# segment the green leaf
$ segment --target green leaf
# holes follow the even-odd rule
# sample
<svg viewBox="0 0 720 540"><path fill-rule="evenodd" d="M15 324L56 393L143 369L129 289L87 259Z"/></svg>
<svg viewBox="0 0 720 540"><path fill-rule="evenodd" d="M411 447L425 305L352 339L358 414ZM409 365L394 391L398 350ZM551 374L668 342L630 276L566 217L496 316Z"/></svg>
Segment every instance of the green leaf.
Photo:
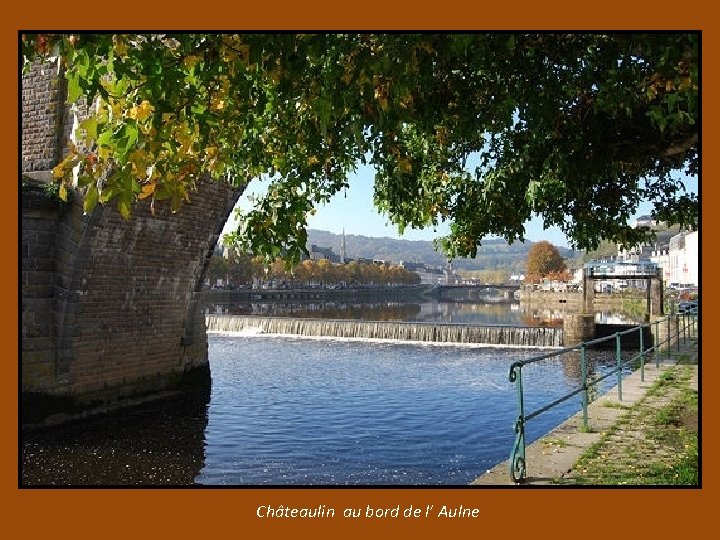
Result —
<svg viewBox="0 0 720 540"><path fill-rule="evenodd" d="M83 203L83 210L86 212L91 212L96 205L99 199L99 194L96 185L91 185L86 192L85 197Z"/></svg>
<svg viewBox="0 0 720 540"><path fill-rule="evenodd" d="M118 209L123 219L128 219L130 215L130 204L124 197L120 197L118 201Z"/></svg>
<svg viewBox="0 0 720 540"><path fill-rule="evenodd" d="M68 82L68 89L67 102L73 104L81 97L82 93L79 82L79 74L74 71L70 71L66 73L66 78Z"/></svg>
<svg viewBox="0 0 720 540"><path fill-rule="evenodd" d="M78 176L78 187L82 188L90 185L95 183L95 179L92 176L85 174Z"/></svg>
<svg viewBox="0 0 720 540"><path fill-rule="evenodd" d="M79 124L79 127L85 131L85 143L86 147L91 148L93 143L97 138L97 130L98 124L96 116L90 116Z"/></svg>
<svg viewBox="0 0 720 540"><path fill-rule="evenodd" d="M111 127L106 128L97 138L97 142L98 146L104 146L109 148L114 149L116 145L114 144L113 137L113 131Z"/></svg>

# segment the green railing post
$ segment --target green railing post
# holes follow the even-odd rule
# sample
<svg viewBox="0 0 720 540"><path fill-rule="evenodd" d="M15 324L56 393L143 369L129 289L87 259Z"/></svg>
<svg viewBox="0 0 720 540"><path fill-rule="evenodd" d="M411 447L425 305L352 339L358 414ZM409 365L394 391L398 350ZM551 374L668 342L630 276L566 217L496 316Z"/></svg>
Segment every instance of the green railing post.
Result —
<svg viewBox="0 0 720 540"><path fill-rule="evenodd" d="M522 376L522 365L514 364L510 367L509 382L515 382L517 391L518 407L519 413L514 428L516 435L515 441L512 448L510 458L510 474L512 481L516 483L520 482L524 479L526 474L525 451L525 440L524 427L525 421Z"/></svg>
<svg viewBox="0 0 720 540"><path fill-rule="evenodd" d="M587 373L586 350L586 346L583 342L581 345L581 373L583 390L582 397L583 419L583 426L586 432L589 430L588 419L588 396Z"/></svg>
<svg viewBox="0 0 720 540"><path fill-rule="evenodd" d="M621 344L621 337L619 333L615 333L616 341L616 364L617 376L618 396L618 400L622 402L622 367Z"/></svg>
<svg viewBox="0 0 720 540"><path fill-rule="evenodd" d="M660 329L659 325L660 321L658 319L655 323L656 325L656 329L654 341L654 350L656 369L659 369L659 358L660 336Z"/></svg>
<svg viewBox="0 0 720 540"><path fill-rule="evenodd" d="M678 313L676 316L676 342L677 350L680 351L680 316Z"/></svg>
<svg viewBox="0 0 720 540"><path fill-rule="evenodd" d="M689 333L690 337L694 337L695 336L696 328L696 321L697 313L691 313L690 316L690 329Z"/></svg>
<svg viewBox="0 0 720 540"><path fill-rule="evenodd" d="M671 317L669 314L666 320L666 332L667 336L666 347L666 354L668 361L670 358L671 338L670 333L671 321Z"/></svg>
<svg viewBox="0 0 720 540"><path fill-rule="evenodd" d="M641 382L645 382L645 361L644 346L643 325L640 325L639 330L640 357L641 381Z"/></svg>
<svg viewBox="0 0 720 540"><path fill-rule="evenodd" d="M687 313L683 313L683 343L687 343Z"/></svg>

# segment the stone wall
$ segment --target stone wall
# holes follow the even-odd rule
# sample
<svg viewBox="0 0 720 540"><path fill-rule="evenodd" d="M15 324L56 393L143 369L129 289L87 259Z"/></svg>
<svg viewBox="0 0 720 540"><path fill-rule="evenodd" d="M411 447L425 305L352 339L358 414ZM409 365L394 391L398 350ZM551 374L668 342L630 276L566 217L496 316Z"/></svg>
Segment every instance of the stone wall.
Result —
<svg viewBox="0 0 720 540"><path fill-rule="evenodd" d="M112 203L84 214L79 193L68 203L62 203L47 188L52 168L62 157L72 120L65 102L64 82L53 65L34 66L23 78L22 100L21 295L22 310L21 341L21 413L24 424L42 422L51 417L79 415L170 392L198 378L209 386L206 331L199 293L207 263L224 224L242 190L207 180L199 181L190 202L175 214L158 202L153 216L146 201L138 202L129 221L123 219Z"/></svg>
<svg viewBox="0 0 720 540"><path fill-rule="evenodd" d="M566 313L563 320L563 333L564 341L563 346L568 347L573 346L584 341L587 341L595 338L596 331L595 314L574 314Z"/></svg>
<svg viewBox="0 0 720 540"><path fill-rule="evenodd" d="M27 191L24 197L22 223L22 302L23 306L22 391L36 402L46 396L68 398L61 409L86 409L123 399L167 389L198 368L207 369L207 343L199 293L205 268L222 228L240 193L223 184L206 181L200 183L189 204L176 214L160 207L152 217L147 204L138 204L130 220L123 220L114 206L99 206L86 216L79 202L48 207L49 201Z"/></svg>
<svg viewBox="0 0 720 540"><path fill-rule="evenodd" d="M200 285L208 261L223 226L240 193L227 186L207 181L200 183L189 204L176 214L160 207L152 217L147 204L138 204L130 220L124 220L113 206L99 206L86 216L79 202L58 208L40 208L35 196L24 197L22 223L23 337L22 360L22 389L24 393L72 398L72 409L84 409L122 399L167 389L198 368L207 368L207 341L199 297Z"/></svg>
<svg viewBox="0 0 720 540"><path fill-rule="evenodd" d="M529 306L539 306L551 309L560 309L568 311L591 312L606 310L622 310L625 300L640 300L646 303L647 296L646 291L640 291L617 293L591 293L584 296L582 292L564 292L534 291L523 288L518 294L521 304ZM651 286L651 299L650 308L652 314L662 314L662 283L654 280Z"/></svg>
<svg viewBox="0 0 720 540"><path fill-rule="evenodd" d="M56 381L55 358L57 329L54 313L54 291L56 242L58 222L62 207L58 201L47 196L40 185L28 183L23 190L22 203L21 259L21 316L22 370L21 374L24 390L35 391L53 387Z"/></svg>
<svg viewBox="0 0 720 540"><path fill-rule="evenodd" d="M29 72L22 79L22 119L21 126L22 172L46 171L54 167L62 153L65 121L68 112L63 105L65 100L64 79L58 76L56 64L46 62L33 64Z"/></svg>

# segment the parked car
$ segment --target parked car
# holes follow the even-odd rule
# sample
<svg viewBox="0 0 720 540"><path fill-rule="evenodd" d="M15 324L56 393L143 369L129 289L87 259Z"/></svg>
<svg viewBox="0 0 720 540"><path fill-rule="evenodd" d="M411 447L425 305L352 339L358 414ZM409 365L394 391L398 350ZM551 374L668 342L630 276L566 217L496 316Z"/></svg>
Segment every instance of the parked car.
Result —
<svg viewBox="0 0 720 540"><path fill-rule="evenodd" d="M678 313L692 313L697 311L698 307L698 301L691 301L689 302L681 302L678 307Z"/></svg>

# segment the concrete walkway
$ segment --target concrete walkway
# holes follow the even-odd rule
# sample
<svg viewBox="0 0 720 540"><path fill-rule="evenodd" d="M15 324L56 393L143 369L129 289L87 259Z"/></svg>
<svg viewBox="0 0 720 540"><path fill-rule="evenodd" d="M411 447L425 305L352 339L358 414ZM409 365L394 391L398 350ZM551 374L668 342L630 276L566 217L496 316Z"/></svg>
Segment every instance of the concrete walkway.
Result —
<svg viewBox="0 0 720 540"><path fill-rule="evenodd" d="M572 475L572 471L581 455L594 443L600 440L603 435L617 424L619 419L628 412L629 408L639 402L657 379L670 367L676 365L680 361L693 364L693 374L689 382L691 389L698 390L698 346L697 339L692 339L681 345L680 352L676 349L668 356L662 354L659 369L655 365L654 359L650 358L645 366L644 382L639 369L622 380L622 401L618 401L618 390L616 386L588 406L588 421L591 432L587 433L582 431L582 412L578 413L540 439L526 447L526 459L527 477L522 484L514 484L510 478L509 460L502 462L472 482L471 485L531 485L558 484ZM662 454L664 449L655 447L652 451ZM617 463L619 468L627 465L623 463Z"/></svg>

